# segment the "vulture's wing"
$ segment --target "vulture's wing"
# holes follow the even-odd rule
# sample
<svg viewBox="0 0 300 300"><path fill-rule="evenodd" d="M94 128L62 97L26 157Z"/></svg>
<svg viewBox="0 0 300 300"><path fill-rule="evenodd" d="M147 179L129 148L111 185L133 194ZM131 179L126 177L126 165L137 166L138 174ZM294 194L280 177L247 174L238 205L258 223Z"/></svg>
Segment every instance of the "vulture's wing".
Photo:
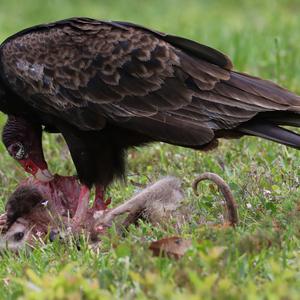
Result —
<svg viewBox="0 0 300 300"><path fill-rule="evenodd" d="M10 38L1 46L2 75L11 88L23 97L27 103L41 112L52 114L84 130L95 130L103 128L106 122L114 122L121 126L133 129L157 139L168 142L191 146L205 144L213 139L215 130L233 128L250 119L261 111L288 110L300 103L300 98L280 88L274 84L242 74L230 72L231 62L226 56L215 50L189 40L153 31L130 23L97 21L89 19L70 19L50 24L33 27Z"/></svg>

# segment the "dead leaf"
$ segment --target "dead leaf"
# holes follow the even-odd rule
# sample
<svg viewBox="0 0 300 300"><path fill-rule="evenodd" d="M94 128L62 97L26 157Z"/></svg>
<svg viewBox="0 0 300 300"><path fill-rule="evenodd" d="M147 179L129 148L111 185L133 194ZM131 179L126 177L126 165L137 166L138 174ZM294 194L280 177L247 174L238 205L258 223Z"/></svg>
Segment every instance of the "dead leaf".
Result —
<svg viewBox="0 0 300 300"><path fill-rule="evenodd" d="M149 249L152 250L154 256L166 256L177 259L181 258L191 246L192 245L192 241L188 239L184 239L180 237L172 237L164 238L162 239L151 243Z"/></svg>

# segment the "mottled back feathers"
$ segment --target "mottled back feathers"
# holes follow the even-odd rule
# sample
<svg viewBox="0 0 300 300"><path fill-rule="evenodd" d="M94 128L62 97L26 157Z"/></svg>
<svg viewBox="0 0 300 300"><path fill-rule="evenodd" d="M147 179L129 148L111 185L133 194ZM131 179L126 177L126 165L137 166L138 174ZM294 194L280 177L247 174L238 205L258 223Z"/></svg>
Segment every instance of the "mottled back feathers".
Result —
<svg viewBox="0 0 300 300"><path fill-rule="evenodd" d="M5 82L36 111L49 114L61 119L81 130L101 130L106 126L107 122L142 133L154 139L181 145L194 146L207 144L214 138L214 131L235 128L262 112L282 110L299 111L300 105L300 98L272 83L246 75L230 71L232 65L229 59L221 53L208 47L186 39L157 32L133 24L122 22L108 22L79 18L34 27L9 38L1 47L2 76Z"/></svg>

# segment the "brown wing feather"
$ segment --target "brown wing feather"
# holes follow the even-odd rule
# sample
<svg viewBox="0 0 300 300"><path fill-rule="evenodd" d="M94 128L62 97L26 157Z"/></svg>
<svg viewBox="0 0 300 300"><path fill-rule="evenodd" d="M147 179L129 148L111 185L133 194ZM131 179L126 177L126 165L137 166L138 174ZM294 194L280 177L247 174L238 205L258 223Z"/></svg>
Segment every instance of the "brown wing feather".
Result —
<svg viewBox="0 0 300 300"><path fill-rule="evenodd" d="M46 113L54 114L83 130L97 130L103 128L106 122L114 122L122 126L134 129L154 138L184 145L199 145L207 143L213 138L215 130L233 128L250 119L260 112L278 110L299 110L300 104L299 97L282 89L275 84L256 78L230 71L231 62L225 55L213 49L182 38L167 35L127 23L105 22L87 19L72 19L33 28L7 40L1 47L1 58L5 79L14 90L25 98L28 103L36 109Z"/></svg>

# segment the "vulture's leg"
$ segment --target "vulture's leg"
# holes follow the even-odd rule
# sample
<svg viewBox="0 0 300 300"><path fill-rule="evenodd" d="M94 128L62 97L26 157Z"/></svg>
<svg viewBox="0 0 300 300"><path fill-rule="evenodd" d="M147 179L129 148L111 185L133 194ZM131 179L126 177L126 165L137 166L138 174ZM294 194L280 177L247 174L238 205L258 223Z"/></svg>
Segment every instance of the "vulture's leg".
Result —
<svg viewBox="0 0 300 300"><path fill-rule="evenodd" d="M72 225L76 227L81 225L83 221L86 216L89 206L89 198L90 190L87 186L83 185L81 187L78 203L76 211L74 216L72 219Z"/></svg>
<svg viewBox="0 0 300 300"><path fill-rule="evenodd" d="M108 205L110 204L111 200L110 198L109 198L105 200L105 189L102 185L98 184L96 185L95 198L93 205L93 209L96 210L106 210Z"/></svg>

